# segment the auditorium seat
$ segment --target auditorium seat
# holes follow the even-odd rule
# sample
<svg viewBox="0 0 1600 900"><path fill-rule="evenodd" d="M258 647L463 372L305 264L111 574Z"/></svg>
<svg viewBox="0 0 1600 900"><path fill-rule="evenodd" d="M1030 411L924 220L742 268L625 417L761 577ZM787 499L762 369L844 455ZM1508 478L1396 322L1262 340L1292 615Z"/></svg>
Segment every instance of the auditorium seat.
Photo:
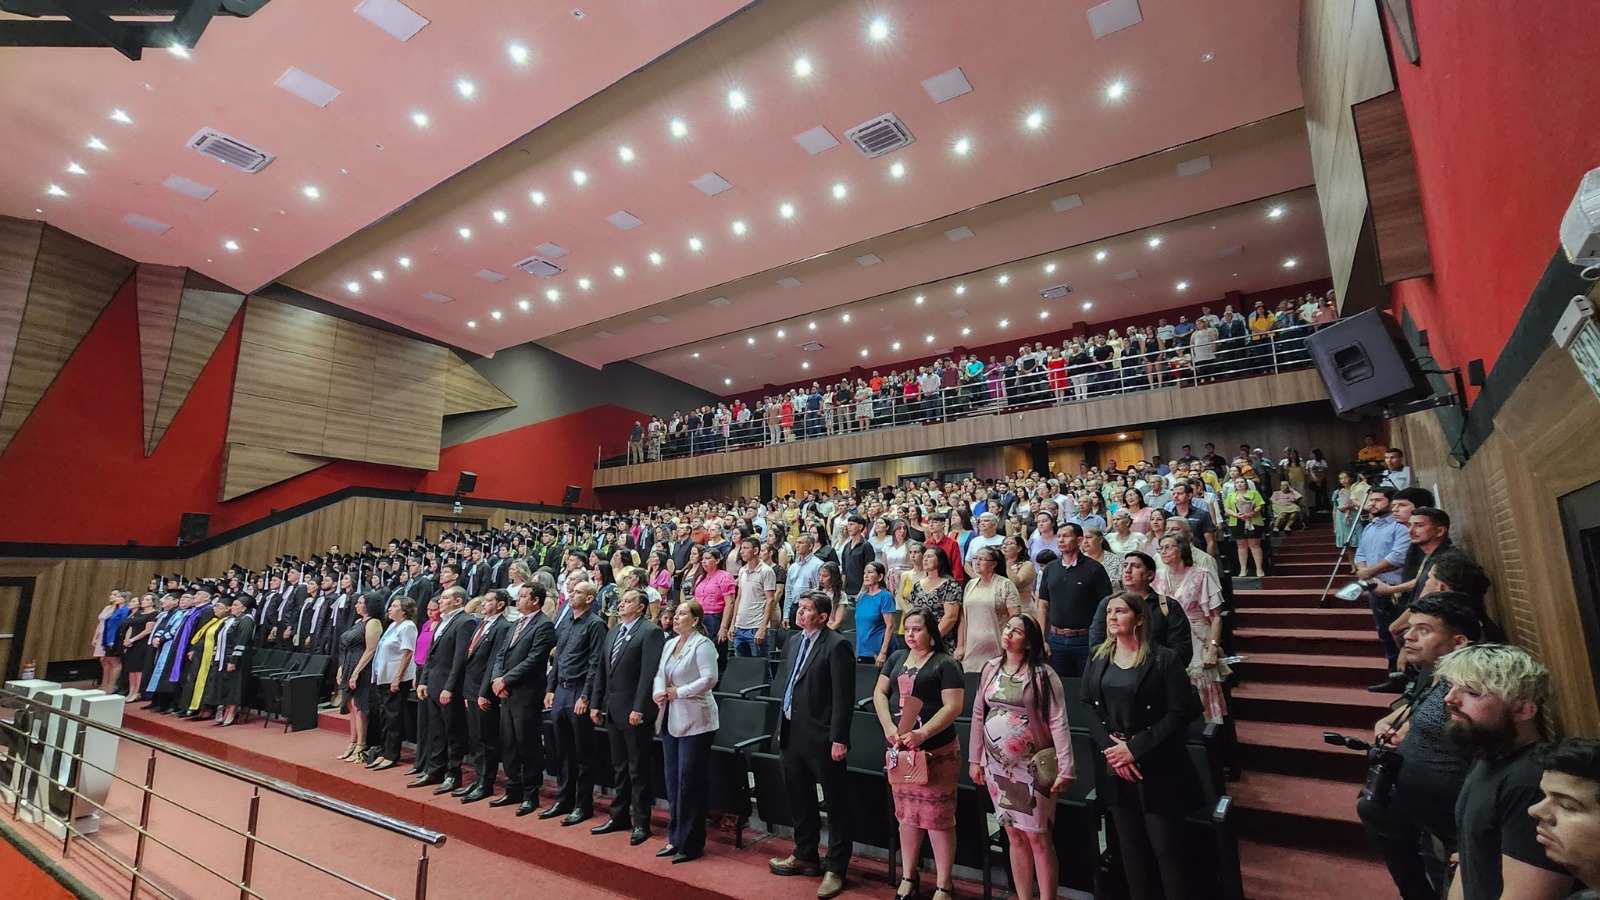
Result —
<svg viewBox="0 0 1600 900"><path fill-rule="evenodd" d="M1236 821L1232 814L1232 798L1225 794L1220 761L1203 744L1190 742L1187 746L1202 786L1205 803L1187 818L1187 826L1196 838L1188 843L1192 849L1191 862L1198 881L1202 886L1201 896L1226 900L1243 900L1242 876L1240 866Z"/></svg>
<svg viewBox="0 0 1600 900"><path fill-rule="evenodd" d="M895 863L899 847L898 830L884 768L884 752L887 746L882 727L873 711L857 711L852 718L849 744L846 758L848 790L852 805L852 830L855 843L885 851L888 857L887 882L892 885L897 882Z"/></svg>
<svg viewBox="0 0 1600 900"><path fill-rule="evenodd" d="M875 664L857 662L856 669L854 694L855 700L855 705L858 710L872 710L872 698L875 691L880 670Z"/></svg>
<svg viewBox="0 0 1600 900"><path fill-rule="evenodd" d="M709 788L709 806L712 811L736 816L735 846L743 849L743 833L752 810L752 794L748 753L754 750L769 747L775 728L776 708L770 704L756 700L730 698L718 700L719 727L712 742L713 763Z"/></svg>
<svg viewBox="0 0 1600 900"><path fill-rule="evenodd" d="M755 810L769 831L776 826L792 828L794 823L789 804L778 750L775 739L772 747L752 749L748 755L754 787Z"/></svg>
<svg viewBox="0 0 1600 900"><path fill-rule="evenodd" d="M713 693L719 703L729 699L755 699L765 692L769 683L768 664L765 659L753 657L730 657Z"/></svg>

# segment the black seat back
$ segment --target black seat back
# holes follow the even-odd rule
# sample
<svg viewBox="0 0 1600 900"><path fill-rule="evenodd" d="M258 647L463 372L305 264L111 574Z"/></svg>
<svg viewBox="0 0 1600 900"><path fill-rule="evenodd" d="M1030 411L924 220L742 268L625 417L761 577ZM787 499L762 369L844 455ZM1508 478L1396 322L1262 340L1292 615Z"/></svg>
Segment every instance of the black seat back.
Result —
<svg viewBox="0 0 1600 900"><path fill-rule="evenodd" d="M736 695L749 688L760 687L768 683L767 670L769 665L765 659L757 657L732 657L727 660L727 664L716 687L717 692Z"/></svg>
<svg viewBox="0 0 1600 900"><path fill-rule="evenodd" d="M883 772L885 759L884 755L887 745L883 729L874 712L866 711L858 711L853 714L851 722L850 739L846 758L847 766L852 769Z"/></svg>
<svg viewBox="0 0 1600 900"><path fill-rule="evenodd" d="M871 698L876 688L880 670L875 664L865 663L856 663L854 698L857 703Z"/></svg>
<svg viewBox="0 0 1600 900"><path fill-rule="evenodd" d="M731 698L718 699L719 728L713 740L713 747L718 750L733 751L737 744L755 737L766 736L772 733L767 727L769 712L773 708L771 704L762 701Z"/></svg>

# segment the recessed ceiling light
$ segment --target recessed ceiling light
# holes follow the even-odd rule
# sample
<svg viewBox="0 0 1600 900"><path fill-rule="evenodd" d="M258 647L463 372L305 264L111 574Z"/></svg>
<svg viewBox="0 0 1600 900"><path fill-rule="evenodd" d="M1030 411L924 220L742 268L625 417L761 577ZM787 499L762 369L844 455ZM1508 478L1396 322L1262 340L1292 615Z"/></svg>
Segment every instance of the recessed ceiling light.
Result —
<svg viewBox="0 0 1600 900"><path fill-rule="evenodd" d="M1044 273L1048 275L1054 273L1057 268L1057 263L1051 262L1044 265Z"/></svg>
<svg viewBox="0 0 1600 900"><path fill-rule="evenodd" d="M997 278L997 282L1001 285L1005 285L1009 283L1010 278L1009 274L1002 274Z"/></svg>
<svg viewBox="0 0 1600 900"><path fill-rule="evenodd" d="M548 288L545 293L547 298L550 302L558 302L560 298L560 293L558 289L552 288Z"/></svg>
<svg viewBox="0 0 1600 900"><path fill-rule="evenodd" d="M1108 252L1104 249L1096 251L1094 257L1096 261L1103 261L1108 257Z"/></svg>
<svg viewBox="0 0 1600 900"><path fill-rule="evenodd" d="M731 378L725 378L724 381L725 386L729 386L733 383Z"/></svg>
<svg viewBox="0 0 1600 900"><path fill-rule="evenodd" d="M925 343L931 343L935 342L935 335L931 334L925 336Z"/></svg>
<svg viewBox="0 0 1600 900"><path fill-rule="evenodd" d="M123 109L115 109L110 116L112 120L122 124L132 124L132 119Z"/></svg>
<svg viewBox="0 0 1600 900"><path fill-rule="evenodd" d="M915 296L914 300L914 304L919 305L923 304L925 300L925 296L920 294Z"/></svg>
<svg viewBox="0 0 1600 900"><path fill-rule="evenodd" d="M1108 99L1115 100L1122 98L1125 94L1126 88L1125 82L1119 80L1108 85L1105 92Z"/></svg>
<svg viewBox="0 0 1600 900"><path fill-rule="evenodd" d="M236 240L228 239L223 242L223 247L227 250L234 252L238 251L240 247Z"/></svg>
<svg viewBox="0 0 1600 900"><path fill-rule="evenodd" d="M747 345L753 345L757 342L754 336L747 336Z"/></svg>
<svg viewBox="0 0 1600 900"><path fill-rule="evenodd" d="M807 323L810 330L817 330L817 324L814 320Z"/></svg>
<svg viewBox="0 0 1600 900"><path fill-rule="evenodd" d="M964 284L958 284L954 290L955 294L959 296L960 295L964 294L966 289Z"/></svg>
<svg viewBox="0 0 1600 900"><path fill-rule="evenodd" d="M75 162L70 162L66 170L69 174L80 175L84 175L88 173L82 166Z"/></svg>
<svg viewBox="0 0 1600 900"><path fill-rule="evenodd" d="M1147 245L1153 249L1157 248L1162 244L1162 239L1159 235L1148 238Z"/></svg>
<svg viewBox="0 0 1600 900"><path fill-rule="evenodd" d="M960 332L963 337L971 335L971 327L963 327Z"/></svg>
<svg viewBox="0 0 1600 900"><path fill-rule="evenodd" d="M743 236L747 230L746 224L741 220L737 220L733 222L731 227L734 234L738 236Z"/></svg>
<svg viewBox="0 0 1600 900"><path fill-rule="evenodd" d="M776 332L776 336L779 340L786 338L786 329L779 328Z"/></svg>
<svg viewBox="0 0 1600 900"><path fill-rule="evenodd" d="M1028 114L1025 119L1025 125L1031 130L1037 130L1041 128L1044 122L1044 116L1042 112L1038 111L1033 111Z"/></svg>
<svg viewBox="0 0 1600 900"><path fill-rule="evenodd" d="M699 351L696 351L691 354L692 359L693 358L698 358L701 356L700 355Z"/></svg>
<svg viewBox="0 0 1600 900"><path fill-rule="evenodd" d="M190 54L187 48L178 43L173 43L167 48L169 53L177 57L184 59L190 58Z"/></svg>
<svg viewBox="0 0 1600 900"><path fill-rule="evenodd" d="M586 184L588 178L587 173L580 169L574 169L571 174L571 177L574 183L579 186Z"/></svg>
<svg viewBox="0 0 1600 900"><path fill-rule="evenodd" d="M663 261L663 257L662 254L656 251L652 251L648 256L649 262L654 265L661 265Z"/></svg>
<svg viewBox="0 0 1600 900"><path fill-rule="evenodd" d="M669 126L670 133L675 137L681 138L686 136L688 132L687 124L680 118L675 118L670 121Z"/></svg>
<svg viewBox="0 0 1600 900"><path fill-rule="evenodd" d="M108 150L108 147L97 137L92 136L88 141L86 146L91 149L102 151Z"/></svg>
<svg viewBox="0 0 1600 900"><path fill-rule="evenodd" d="M905 173L905 165L901 162L897 161L890 166L889 171L891 177L898 179L903 177Z"/></svg>
<svg viewBox="0 0 1600 900"><path fill-rule="evenodd" d="M455 85L456 89L460 96L466 99L470 99L475 95L476 89L475 85L472 81L465 79L458 79Z"/></svg>
<svg viewBox="0 0 1600 900"><path fill-rule="evenodd" d="M380 269L374 269L369 274L374 281L383 281L385 277L385 272ZM236 248L228 248L232 250Z"/></svg>
<svg viewBox="0 0 1600 900"><path fill-rule="evenodd" d="M361 290L361 284L357 281L352 280L347 282L345 285L346 290L350 293L355 294L359 294Z"/></svg>
<svg viewBox="0 0 1600 900"><path fill-rule="evenodd" d="M851 320L851 313L844 313L841 317L841 321L848 324Z"/></svg>
<svg viewBox="0 0 1600 900"><path fill-rule="evenodd" d="M1283 261L1282 266L1285 268L1294 268L1297 264L1297 260L1294 258L1288 258Z"/></svg>
<svg viewBox="0 0 1600 900"><path fill-rule="evenodd" d="M1004 328L1008 327L1009 323L1008 319L1003 318L999 320L998 325L1000 328Z"/></svg>
<svg viewBox="0 0 1600 900"><path fill-rule="evenodd" d="M625 162L632 162L635 158L635 153L630 147L623 145L618 148L618 155L621 160Z"/></svg>
<svg viewBox="0 0 1600 900"><path fill-rule="evenodd" d="M430 120L429 116L425 113L421 111L414 111L411 115L411 119L416 127L423 128L428 127Z"/></svg>
<svg viewBox="0 0 1600 900"><path fill-rule="evenodd" d="M832 188L832 194L835 199L842 200L846 198L848 194L848 189L846 185L842 183L835 183Z"/></svg>
<svg viewBox="0 0 1600 900"><path fill-rule="evenodd" d="M465 323L469 329L474 329L478 326L475 320L469 320Z"/></svg>
<svg viewBox="0 0 1600 900"><path fill-rule="evenodd" d="M502 318L502 314L500 310L495 310L491 312L491 316L494 320L498 321Z"/></svg>
<svg viewBox="0 0 1600 900"><path fill-rule="evenodd" d="M1039 317L1041 319L1047 319L1051 312L1047 309L1040 310Z"/></svg>
<svg viewBox="0 0 1600 900"><path fill-rule="evenodd" d="M901 342L896 341L891 344L891 350L895 351L899 351L901 348Z"/></svg>
<svg viewBox="0 0 1600 900"><path fill-rule="evenodd" d="M625 271L624 267L620 265L617 265L612 268L613 275L618 278L621 278L625 276Z"/></svg>
<svg viewBox="0 0 1600 900"><path fill-rule="evenodd" d="M57 184L50 184L47 189L47 194L56 197L64 197L68 196L67 192Z"/></svg>
<svg viewBox="0 0 1600 900"><path fill-rule="evenodd" d="M801 365L801 369L809 369L810 365L809 361L803 361Z"/></svg>
<svg viewBox="0 0 1600 900"><path fill-rule="evenodd" d="M526 299L518 300L518 307L524 311L530 310L531 306L531 302Z"/></svg>
<svg viewBox="0 0 1600 900"><path fill-rule="evenodd" d="M691 237L688 241L688 245L691 251L698 252L703 249L703 242L697 237Z"/></svg>
<svg viewBox="0 0 1600 900"><path fill-rule="evenodd" d="M471 238L472 232L469 227L460 227L458 230L458 234L463 240L467 240Z"/></svg>
<svg viewBox="0 0 1600 900"><path fill-rule="evenodd" d="M1093 301L1084 301L1082 305L1083 311L1088 311L1092 309L1093 305Z"/></svg>
<svg viewBox="0 0 1600 900"><path fill-rule="evenodd" d="M412 262L410 257L401 257L397 260L397 264L403 268L410 269Z"/></svg>
<svg viewBox="0 0 1600 900"><path fill-rule="evenodd" d="M971 148L971 142L969 138L963 137L956 140L952 146L953 151L958 155L967 155Z"/></svg>
<svg viewBox="0 0 1600 900"><path fill-rule="evenodd" d="M795 207L790 203L782 203L779 208L779 212L780 216L786 219L794 218L795 212Z"/></svg>
<svg viewBox="0 0 1600 900"><path fill-rule="evenodd" d="M305 186L302 191L305 197L311 200L318 200L321 196L320 189L314 186Z"/></svg>
<svg viewBox="0 0 1600 900"><path fill-rule="evenodd" d="M507 213L501 209L497 209L491 212L492 218L498 223L502 224L506 222L508 217Z"/></svg>
<svg viewBox="0 0 1600 900"><path fill-rule="evenodd" d="M546 196L543 191L534 190L529 192L529 198L532 203L537 206L542 206L546 201Z"/></svg>
<svg viewBox="0 0 1600 900"><path fill-rule="evenodd" d="M1175 285L1175 289L1180 292L1188 290L1189 284L1186 280L1180 280Z"/></svg>
<svg viewBox="0 0 1600 900"><path fill-rule="evenodd" d="M869 354L868 348L862 348L859 354L863 357L867 357Z"/></svg>
<svg viewBox="0 0 1600 900"><path fill-rule="evenodd" d="M807 77L811 75L813 71L812 64L808 58L803 56L798 58L794 61L793 68L794 74L798 77Z"/></svg>
<svg viewBox="0 0 1600 900"><path fill-rule="evenodd" d="M526 64L529 60L531 55L527 47L519 43L513 43L508 46L508 55L513 62L519 65Z"/></svg>
<svg viewBox="0 0 1600 900"><path fill-rule="evenodd" d="M880 17L872 21L868 28L868 36L874 41L880 42L886 40L889 36L890 30L886 19Z"/></svg>
<svg viewBox="0 0 1600 900"><path fill-rule="evenodd" d="M589 290L592 285L591 279L587 277L581 277L576 281L581 290Z"/></svg>
<svg viewBox="0 0 1600 900"><path fill-rule="evenodd" d="M727 101L730 107L736 110L745 108L747 102L747 98L741 90L733 89L727 93Z"/></svg>
<svg viewBox="0 0 1600 900"><path fill-rule="evenodd" d="M1267 214L1269 218L1277 219L1283 216L1286 211L1284 207L1280 205L1271 208Z"/></svg>

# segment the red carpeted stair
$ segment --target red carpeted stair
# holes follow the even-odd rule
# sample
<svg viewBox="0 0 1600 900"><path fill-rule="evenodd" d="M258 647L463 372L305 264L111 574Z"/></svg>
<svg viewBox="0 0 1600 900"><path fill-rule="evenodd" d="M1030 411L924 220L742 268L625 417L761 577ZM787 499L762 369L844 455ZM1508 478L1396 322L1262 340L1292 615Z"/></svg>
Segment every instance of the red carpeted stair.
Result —
<svg viewBox="0 0 1600 900"><path fill-rule="evenodd" d="M1233 650L1249 658L1235 667L1240 679L1232 700L1244 776L1230 787L1240 822L1246 898L1258 900L1316 897L1391 896L1395 893L1386 872L1367 844L1355 811L1356 796L1366 772L1363 755L1323 742L1325 730L1366 735L1394 698L1368 692L1365 687L1382 679L1386 667L1369 612L1362 606L1343 603L1327 610L1318 606L1338 558L1330 525L1321 525L1290 535L1274 547L1272 573L1247 590L1250 581L1236 582ZM1348 564L1333 582L1334 591L1350 582Z"/></svg>

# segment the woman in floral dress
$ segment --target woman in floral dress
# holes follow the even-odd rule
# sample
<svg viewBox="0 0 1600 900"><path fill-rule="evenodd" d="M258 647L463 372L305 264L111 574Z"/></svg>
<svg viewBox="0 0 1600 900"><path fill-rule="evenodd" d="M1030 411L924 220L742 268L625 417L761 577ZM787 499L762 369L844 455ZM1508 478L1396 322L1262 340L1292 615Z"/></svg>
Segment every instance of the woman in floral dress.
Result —
<svg viewBox="0 0 1600 900"><path fill-rule="evenodd" d="M1188 672L1201 700L1206 722L1221 725L1227 711L1221 683L1231 672L1221 660L1220 644L1222 595L1218 578L1209 571L1194 567L1191 545L1187 538L1177 534L1167 534L1160 539L1159 551L1163 565L1155 578L1154 587L1158 593L1177 601L1183 608L1190 622L1193 654Z"/></svg>

